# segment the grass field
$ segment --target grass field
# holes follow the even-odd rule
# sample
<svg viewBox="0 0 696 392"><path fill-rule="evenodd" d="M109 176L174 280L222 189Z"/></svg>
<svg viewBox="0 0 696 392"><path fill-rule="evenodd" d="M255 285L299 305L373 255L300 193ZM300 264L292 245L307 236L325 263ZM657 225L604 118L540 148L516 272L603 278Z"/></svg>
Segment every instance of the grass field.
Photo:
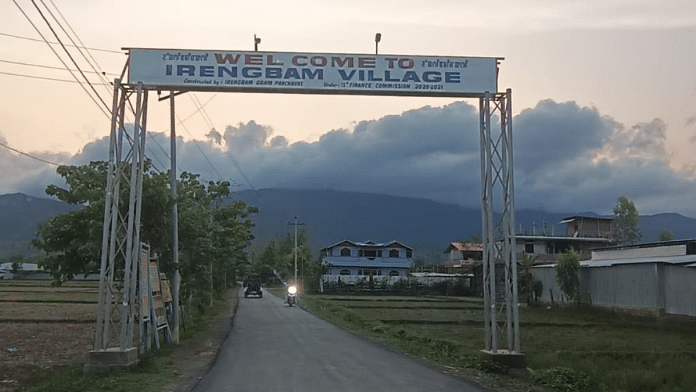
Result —
<svg viewBox="0 0 696 392"><path fill-rule="evenodd" d="M215 355L215 347L211 348L211 341L222 342L229 325L229 306L236 302L236 288L230 290L225 298L217 299L215 307L203 315L188 315L187 328L181 328L181 345L164 345L162 349L142 357L140 364L130 371L113 374L84 376L82 367L87 361L89 351L93 348L98 291L98 282L80 281L66 282L62 287L52 287L50 281L34 280L0 280L0 392L19 391L51 392L58 391L92 392L101 391L125 392L147 390L184 390L196 380L198 373L203 372Z"/></svg>
<svg viewBox="0 0 696 392"><path fill-rule="evenodd" d="M96 317L98 281L67 282L63 287L51 287L51 281L41 280L0 280L0 369L0 391L9 391L23 386L37 374L47 369L85 363L93 342Z"/></svg>
<svg viewBox="0 0 696 392"><path fill-rule="evenodd" d="M480 368L479 352L483 347L483 304L478 298L308 295L301 295L301 303L325 319L414 356L441 364L453 372L462 374L495 390L518 391L541 391L546 385L561 391L695 391L696 384L696 321L637 316L597 309L568 307L564 308L521 307L521 346L536 385L485 372L496 369ZM97 282L70 282L62 287L51 287L48 281L0 281L0 391L14 390L23 380L50 369L74 366L56 376L79 379L80 386L64 380L65 390L93 391L111 389L82 378L81 368L92 345L95 321ZM162 384L161 377L173 371L170 358L160 357L155 367L146 366L131 376L136 384ZM99 382L124 386L131 382L106 378ZM51 377L40 391L55 390L56 381ZM21 348L20 353L8 354L7 348ZM198 322L196 328L210 325ZM185 335L198 333L190 329Z"/></svg>
<svg viewBox="0 0 696 392"><path fill-rule="evenodd" d="M696 322L689 320L671 320L645 316L636 316L599 309L568 307L564 308L522 307L520 311L521 345L536 385L552 386L555 390L572 391L696 391ZM315 313L335 323L409 353L451 367L469 369L480 368L478 356L484 346L483 307L481 299L442 297L384 297L313 295L304 295L302 301Z"/></svg>

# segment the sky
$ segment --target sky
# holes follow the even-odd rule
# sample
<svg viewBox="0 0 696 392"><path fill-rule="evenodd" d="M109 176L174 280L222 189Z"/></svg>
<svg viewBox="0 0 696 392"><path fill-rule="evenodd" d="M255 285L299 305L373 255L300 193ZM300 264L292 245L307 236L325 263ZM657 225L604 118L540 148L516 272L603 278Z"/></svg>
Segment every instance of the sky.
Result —
<svg viewBox="0 0 696 392"><path fill-rule="evenodd" d="M67 48L105 102L111 102L112 88L93 72L104 72L108 82L119 76L126 62L123 47L238 50L254 50L254 35L260 37L259 51L372 54L375 50L374 33L382 33L379 54L500 57L498 87L512 90L516 207L562 212L611 214L619 195L633 200L641 214L675 212L696 218L696 70L696 2L679 0L527 1L347 1L319 0L243 2L217 1L82 1L34 0L63 42L70 42L51 14L79 45L94 69L75 48ZM179 170L201 174L202 179L232 181L234 190L277 187L358 191L424 198L471 207L480 207L480 161L477 99L335 96L198 92L177 97ZM109 117L86 91L91 87L76 83L61 61L76 69L59 45L46 45L41 35L51 42L57 41L31 1L13 0L0 5L0 194L20 192L44 198L47 184L61 184L54 164L78 165L108 158ZM168 170L169 104L152 99L148 108L148 155L159 170Z"/></svg>

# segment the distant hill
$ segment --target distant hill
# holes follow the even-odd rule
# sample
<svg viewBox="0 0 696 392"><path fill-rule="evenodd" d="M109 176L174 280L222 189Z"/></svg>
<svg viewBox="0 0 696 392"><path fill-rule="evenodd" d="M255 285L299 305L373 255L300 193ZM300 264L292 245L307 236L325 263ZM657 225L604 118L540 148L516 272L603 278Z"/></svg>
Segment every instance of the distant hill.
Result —
<svg viewBox="0 0 696 392"><path fill-rule="evenodd" d="M257 226L255 230L256 246L279 234L292 232L293 227L288 224L297 215L298 221L306 224L300 228L306 230L315 253L320 249L344 239L359 241L372 240L377 242L398 240L414 248L417 254L431 262L438 261L451 241L469 240L473 236L481 236L481 214L479 209L461 207L457 205L440 203L429 200L375 194L321 190L264 189L257 191L243 191L233 196L259 208L260 212L256 218ZM564 218L577 215L590 216L600 216L591 212L574 212L560 213L531 209L518 209L516 213L516 232L530 234L542 234L546 225L546 234L562 234L565 230L565 224L559 224ZM657 241L659 231L670 229L676 239L696 238L696 220L677 214L659 214L640 217L644 243Z"/></svg>
<svg viewBox="0 0 696 392"><path fill-rule="evenodd" d="M256 221L254 249L258 249L267 241L275 236L293 232L293 227L288 224L297 216L299 222L305 224L298 229L307 231L314 255L320 249L345 239L360 241L371 240L377 242L398 240L415 249L415 255L425 257L428 262L439 261L447 245L453 241L467 241L473 236L480 236L481 214L478 209L414 198L364 193L320 190L263 189L256 191L244 191L233 194L232 200L242 200L259 208L259 214L252 217ZM80 208L56 200L36 198L20 194L0 195L0 259L15 255L30 256L39 252L28 247L29 241L34 238L37 224L47 220L52 216ZM591 212L575 212L561 213L530 209L518 209L516 213L516 231L527 234L563 233L566 225L558 223L564 218L577 215L599 216ZM663 229L672 230L675 239L696 238L696 220L677 214L667 213L640 217L644 242L654 242Z"/></svg>
<svg viewBox="0 0 696 392"><path fill-rule="evenodd" d="M79 209L80 207L55 200L28 196L23 194L12 194L0 195L0 258L5 258L10 256L21 255L26 257L41 254L38 250L29 247L29 243L35 236L37 225L48 220L52 216Z"/></svg>
<svg viewBox="0 0 696 392"><path fill-rule="evenodd" d="M451 241L467 240L480 232L481 213L476 209L467 209L423 199L351 192L277 189L265 189L257 191L244 191L233 197L258 207L260 211L256 219L257 225L255 229L256 243L261 245L269 239L284 233L291 233L295 229L288 224L296 217L305 225L297 228L306 230L315 253L322 248L343 240L386 242L392 240L397 240L415 249L417 254L438 260L440 255Z"/></svg>

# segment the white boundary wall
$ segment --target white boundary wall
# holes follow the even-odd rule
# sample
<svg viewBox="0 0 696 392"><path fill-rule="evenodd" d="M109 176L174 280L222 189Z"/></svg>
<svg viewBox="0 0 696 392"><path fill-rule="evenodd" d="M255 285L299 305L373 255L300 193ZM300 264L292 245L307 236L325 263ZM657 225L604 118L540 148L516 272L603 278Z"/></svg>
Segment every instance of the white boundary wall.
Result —
<svg viewBox="0 0 696 392"><path fill-rule="evenodd" d="M696 316L696 283L696 268L660 263L637 263L600 267L582 267L580 271L581 291L584 301L589 301L594 305L658 314L666 314L690 316ZM543 282L543 292L541 298L542 302L551 302L551 294L555 303L561 303L562 294L556 282L555 271L553 267L537 267L533 269L533 275Z"/></svg>

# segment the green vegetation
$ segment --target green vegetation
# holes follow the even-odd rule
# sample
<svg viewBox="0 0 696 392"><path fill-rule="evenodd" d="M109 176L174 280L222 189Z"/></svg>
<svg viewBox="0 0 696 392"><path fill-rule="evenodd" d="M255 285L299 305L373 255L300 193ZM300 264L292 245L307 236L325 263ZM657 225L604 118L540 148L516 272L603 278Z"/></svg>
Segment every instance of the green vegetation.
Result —
<svg viewBox="0 0 696 392"><path fill-rule="evenodd" d="M614 214L613 229L611 236L618 245L628 245L637 243L641 240L640 220L638 211L634 203L625 196L622 196L617 199L617 203L614 209Z"/></svg>
<svg viewBox="0 0 696 392"><path fill-rule="evenodd" d="M250 270L260 275L264 283L270 283L277 281L273 271L277 272L287 281L293 280L295 275L295 241L294 232L278 236L268 241L263 245L261 250L253 255ZM304 292L318 291L318 283L320 275L326 270L326 266L321 266L321 257L311 258L311 249L309 239L304 230L297 230L297 272L298 280L303 288Z"/></svg>
<svg viewBox="0 0 696 392"><path fill-rule="evenodd" d="M674 235L672 231L667 229L663 229L658 235L658 240L661 242L671 241L674 240Z"/></svg>
<svg viewBox="0 0 696 392"><path fill-rule="evenodd" d="M478 353L483 347L483 306L481 300L472 298L302 295L301 302L318 315L336 324L415 356L457 369L464 374L496 390L530 391L544 386L560 391L696 391L696 339L693 335L694 322L636 316L587 307L554 308L521 307L521 345L532 373L533 385L517 385L522 381L497 378L484 372L479 364Z"/></svg>
<svg viewBox="0 0 696 392"><path fill-rule="evenodd" d="M580 256L574 249L570 248L568 251L564 252L557 257L557 263L554 268L556 273L556 280L567 301L579 304L581 299L579 291L580 285L579 277L580 261Z"/></svg>
<svg viewBox="0 0 696 392"><path fill-rule="evenodd" d="M537 261L538 256L533 256L526 253L522 253L522 256L519 262L519 271L518 275L519 287L519 299L521 302L525 302L529 305L536 304L542 293L543 287L543 283L533 275L532 268Z"/></svg>
<svg viewBox="0 0 696 392"><path fill-rule="evenodd" d="M131 369L117 374L101 374L85 375L82 364L63 368L54 368L38 371L34 374L32 384L21 390L28 392L53 392L57 391L96 392L106 391L115 392L150 391L171 390L171 386L183 382L179 379L182 375L192 377L182 373L187 354L198 357L199 347L209 348L211 336L216 334L215 329L229 324L220 319L229 315L230 304L236 301L237 287L227 291L224 300L216 301L210 311L195 316L192 323L182 333L180 345L165 345L160 349L143 356L138 364Z"/></svg>
<svg viewBox="0 0 696 392"><path fill-rule="evenodd" d="M189 308L194 307L202 313L215 297L222 295L229 285L236 281L248 262L246 248L253 238L251 231L254 225L250 215L259 211L241 201L222 203L230 194L228 181L202 183L198 175L185 172L180 177L177 187L179 242L179 266L181 277L181 296ZM92 162L82 166L60 166L57 171L66 181L65 189L52 184L46 188L46 193L68 203L84 206L79 210L55 216L37 227L38 236L31 244L47 254L39 264L52 275L56 284L60 285L78 275L99 273L101 251L107 166L107 162ZM149 162L145 162L142 195L141 241L149 244L152 254L160 255L160 269L171 277L174 267L172 260L172 230L171 213L174 201L171 194L169 173L154 173ZM130 190L126 189L120 193L119 207L125 217L128 207Z"/></svg>

